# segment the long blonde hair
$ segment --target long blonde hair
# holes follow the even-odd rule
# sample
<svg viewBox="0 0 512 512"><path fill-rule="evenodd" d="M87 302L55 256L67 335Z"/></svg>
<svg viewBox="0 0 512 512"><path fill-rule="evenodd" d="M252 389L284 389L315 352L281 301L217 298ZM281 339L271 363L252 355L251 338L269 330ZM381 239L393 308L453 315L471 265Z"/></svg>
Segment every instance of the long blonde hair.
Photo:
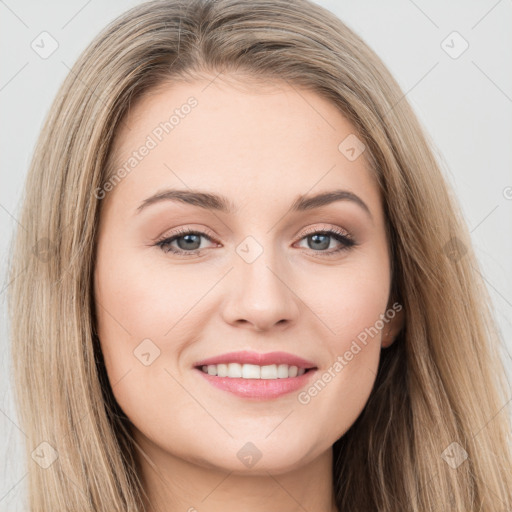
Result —
<svg viewBox="0 0 512 512"><path fill-rule="evenodd" d="M333 474L337 506L344 511L503 511L512 509L512 467L510 421L505 412L507 383L500 352L501 341L464 220L437 163L429 142L400 88L375 53L332 13L306 0L190 0L167 0L142 3L112 22L81 55L59 91L41 133L28 174L19 229L13 246L9 303L16 397L21 425L27 436L30 511L144 511L137 449L129 434L129 423L115 402L96 336L92 279L101 202L95 193L114 171L111 152L114 137L131 103L159 85L202 75L239 71L261 80L285 80L293 86L311 89L333 103L357 129L383 196L393 261L393 295L404 307L406 324L391 347L383 350L375 386L362 413L346 434L334 444ZM46 463L36 464L33 452L38 446Z"/></svg>

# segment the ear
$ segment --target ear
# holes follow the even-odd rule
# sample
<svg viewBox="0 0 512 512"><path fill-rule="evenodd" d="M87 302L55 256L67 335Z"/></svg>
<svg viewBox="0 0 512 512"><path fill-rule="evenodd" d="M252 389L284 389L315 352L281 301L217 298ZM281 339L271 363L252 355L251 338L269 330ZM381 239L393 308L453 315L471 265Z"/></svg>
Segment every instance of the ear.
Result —
<svg viewBox="0 0 512 512"><path fill-rule="evenodd" d="M381 348L386 348L390 346L394 341L396 337L400 331L403 327L405 322L405 313L403 305L399 311L394 310L395 314L384 326L382 330Z"/></svg>

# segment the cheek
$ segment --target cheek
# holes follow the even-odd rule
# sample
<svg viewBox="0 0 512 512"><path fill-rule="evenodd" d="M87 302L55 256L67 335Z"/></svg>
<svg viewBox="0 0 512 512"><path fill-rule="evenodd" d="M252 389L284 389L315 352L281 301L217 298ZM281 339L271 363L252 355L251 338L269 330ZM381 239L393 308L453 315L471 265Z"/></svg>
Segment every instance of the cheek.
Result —
<svg viewBox="0 0 512 512"><path fill-rule="evenodd" d="M146 403L148 398L144 393L151 380L154 386L156 380L164 380L168 387L170 378L164 368L174 368L184 345L192 334L191 329L197 328L197 324L190 324L188 314L198 300L207 290L208 282L193 280L177 267L172 270L168 265L148 265L148 258L133 256L121 256L124 251L114 252L107 246L102 254L101 247L95 272L95 290L97 325L102 351L113 391L121 405L129 401ZM123 390L129 390L129 394L125 396Z"/></svg>
<svg viewBox="0 0 512 512"><path fill-rule="evenodd" d="M145 339L152 339L163 352L171 338L177 338L174 334L188 324L183 321L212 284L207 278L197 279L190 271L185 271L179 265L171 266L163 258L154 263L144 250L144 255L122 257L118 255L105 254L96 268L96 290L98 326L107 349L120 353L130 353Z"/></svg>
<svg viewBox="0 0 512 512"><path fill-rule="evenodd" d="M385 314L389 290L389 276L384 265L376 262L374 264L342 269L323 282L328 283L330 292L323 294L319 288L309 288L310 308L318 314L327 329L322 329L324 346L330 356L310 387L304 389L298 397L298 402L312 415L319 418L325 418L324 427L326 436L335 439L341 437L355 421L366 404L375 380L380 357L382 329L387 325L382 320Z"/></svg>
<svg viewBox="0 0 512 512"><path fill-rule="evenodd" d="M359 337L364 340L364 333L376 325L382 327L381 321L389 298L389 276L384 263L365 258L352 264L348 264L335 270L331 269L323 270L324 275L317 273L314 281L317 286L308 285L302 292L310 307L318 316L327 329L329 349L342 353L350 347L351 341ZM372 336L379 342L381 337L380 334Z"/></svg>
<svg viewBox="0 0 512 512"><path fill-rule="evenodd" d="M182 380L177 371L181 353L198 326L197 322L191 322L187 313L207 290L207 283L200 284L178 270L152 267L140 259L123 258L121 262L117 257L106 256L96 268L96 288L98 331L108 377L115 399L123 411L138 428L156 439L165 438L174 431L177 410L180 418L199 416L196 404L177 382Z"/></svg>

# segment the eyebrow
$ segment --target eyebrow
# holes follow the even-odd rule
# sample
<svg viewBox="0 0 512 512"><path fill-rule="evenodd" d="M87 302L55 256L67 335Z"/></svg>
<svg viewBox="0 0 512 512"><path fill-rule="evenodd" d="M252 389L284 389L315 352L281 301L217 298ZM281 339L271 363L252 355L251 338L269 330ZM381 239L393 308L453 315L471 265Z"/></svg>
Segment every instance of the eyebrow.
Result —
<svg viewBox="0 0 512 512"><path fill-rule="evenodd" d="M209 210L213 210L225 213L230 214L237 210L236 205L224 196L195 190L189 190L167 189L145 199L139 206L135 212L138 213L150 205L164 201L178 201ZM369 208L365 202L358 196L350 191L338 189L331 191L323 192L312 196L302 195L298 196L291 206L291 212L301 212L321 207L337 201L350 201L360 206L373 221L373 218Z"/></svg>

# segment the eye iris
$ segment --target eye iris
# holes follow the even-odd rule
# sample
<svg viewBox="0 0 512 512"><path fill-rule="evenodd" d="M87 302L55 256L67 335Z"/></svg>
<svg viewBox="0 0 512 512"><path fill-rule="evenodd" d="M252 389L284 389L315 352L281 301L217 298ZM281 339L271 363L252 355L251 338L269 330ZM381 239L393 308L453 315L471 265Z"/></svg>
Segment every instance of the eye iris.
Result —
<svg viewBox="0 0 512 512"><path fill-rule="evenodd" d="M187 250L194 250L199 248L200 246L200 235L196 234L187 234L177 238L177 243L180 249ZM185 244L179 243L183 240L187 241L186 242ZM194 246L195 243L198 246Z"/></svg>
<svg viewBox="0 0 512 512"><path fill-rule="evenodd" d="M311 244L307 244L313 249L326 249L329 247L329 243L330 235L324 234L314 234L309 237L313 242L313 247L311 247ZM323 241L319 240L319 239L323 238L324 240ZM314 244L319 244L320 245L316 245Z"/></svg>

